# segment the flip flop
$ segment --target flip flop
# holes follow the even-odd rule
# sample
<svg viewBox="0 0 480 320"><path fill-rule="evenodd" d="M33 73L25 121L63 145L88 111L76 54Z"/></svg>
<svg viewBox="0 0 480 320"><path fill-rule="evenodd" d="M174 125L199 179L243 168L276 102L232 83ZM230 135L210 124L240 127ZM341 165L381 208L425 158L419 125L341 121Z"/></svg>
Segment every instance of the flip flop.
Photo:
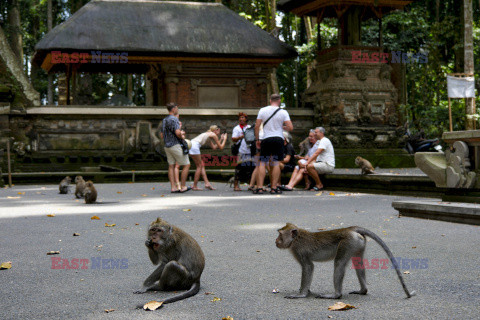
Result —
<svg viewBox="0 0 480 320"><path fill-rule="evenodd" d="M178 190L174 190L176 191L171 191L171 193L179 193L182 191Z"/></svg>
<svg viewBox="0 0 480 320"><path fill-rule="evenodd" d="M180 190L180 193L184 193L189 191L193 189L189 186L188 186L186 190Z"/></svg>
<svg viewBox="0 0 480 320"><path fill-rule="evenodd" d="M242 191L242 189L234 189L234 191L238 192Z"/></svg>
<svg viewBox="0 0 480 320"><path fill-rule="evenodd" d="M199 188L193 188L192 186L192 190L195 191L203 191L203 189Z"/></svg>
<svg viewBox="0 0 480 320"><path fill-rule="evenodd" d="M264 189L262 188L258 188L254 190L253 189L253 194L264 194Z"/></svg>
<svg viewBox="0 0 480 320"><path fill-rule="evenodd" d="M315 186L312 188L312 190L317 191L323 191L324 189L324 187L320 188L319 188Z"/></svg>
<svg viewBox="0 0 480 320"><path fill-rule="evenodd" d="M206 189L212 190L216 190L216 188L214 188L211 186L205 186Z"/></svg>
<svg viewBox="0 0 480 320"><path fill-rule="evenodd" d="M274 188L276 189L271 189L270 192L270 194L282 194L282 190L279 188Z"/></svg>
<svg viewBox="0 0 480 320"><path fill-rule="evenodd" d="M292 189L288 188L284 185L280 186L277 188L284 191L293 191L293 187Z"/></svg>

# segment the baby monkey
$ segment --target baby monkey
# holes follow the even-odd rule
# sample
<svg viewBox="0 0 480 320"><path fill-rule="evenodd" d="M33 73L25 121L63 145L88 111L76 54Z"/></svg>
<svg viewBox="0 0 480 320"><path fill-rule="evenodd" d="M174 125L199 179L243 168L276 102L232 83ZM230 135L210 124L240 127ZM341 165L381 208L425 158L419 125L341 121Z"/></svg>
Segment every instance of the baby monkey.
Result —
<svg viewBox="0 0 480 320"><path fill-rule="evenodd" d="M319 295L315 298L339 299L342 295L342 286L346 268L350 260L354 257L361 261L359 268L355 270L360 283L360 290L349 293L367 295L366 277L363 262L363 257L366 245L366 235L374 240L384 249L394 266L402 286L408 298L416 294L413 292L409 292L405 284L397 264L392 253L385 243L374 233L366 229L360 227L354 226L346 228L320 232L310 232L287 222L286 226L278 230L279 234L276 240L276 247L282 249L289 249L296 260L301 264L302 270L300 293L295 295L291 295L284 297L290 299L307 297L310 293L310 288L313 276L314 266L313 261L328 261L334 259L334 285L335 293L330 295Z"/></svg>
<svg viewBox="0 0 480 320"><path fill-rule="evenodd" d="M87 204L91 204L96 202L97 196L97 191L93 184L94 183L90 180L85 183L85 188L83 193L84 195L86 205Z"/></svg>
<svg viewBox="0 0 480 320"><path fill-rule="evenodd" d="M71 182L71 177L67 176L60 182L59 187L59 193L62 194L68 194L69 190L69 186Z"/></svg>
<svg viewBox="0 0 480 320"><path fill-rule="evenodd" d="M140 294L150 290L159 291L167 291L184 290L188 289L188 291L163 300L164 304L170 303L196 295L199 291L200 287L200 278L205 265L204 253L196 241L188 234L179 228L168 223L160 218L158 218L149 225L149 227L145 244L148 250L149 257L153 264L159 265L155 271L144 281L143 288L133 293Z"/></svg>
<svg viewBox="0 0 480 320"><path fill-rule="evenodd" d="M359 156L357 156L355 160L355 164L361 168L361 174L375 174L374 169L372 165L368 160L363 158Z"/></svg>

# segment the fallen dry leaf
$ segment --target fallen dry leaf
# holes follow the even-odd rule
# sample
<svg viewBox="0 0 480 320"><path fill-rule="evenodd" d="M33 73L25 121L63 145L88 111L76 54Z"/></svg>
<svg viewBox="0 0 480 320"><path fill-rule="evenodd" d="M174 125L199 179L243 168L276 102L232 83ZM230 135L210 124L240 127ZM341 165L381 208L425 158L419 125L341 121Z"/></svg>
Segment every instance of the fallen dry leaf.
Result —
<svg viewBox="0 0 480 320"><path fill-rule="evenodd" d="M17 197L7 196L7 199L19 199L22 197Z"/></svg>
<svg viewBox="0 0 480 320"><path fill-rule="evenodd" d="M230 316L226 316L228 317L223 317L222 320L235 320Z"/></svg>
<svg viewBox="0 0 480 320"><path fill-rule="evenodd" d="M155 190L155 187L152 187L151 190Z"/></svg>
<svg viewBox="0 0 480 320"><path fill-rule="evenodd" d="M163 194L159 197L165 197L165 195Z"/></svg>
<svg viewBox="0 0 480 320"><path fill-rule="evenodd" d="M402 272L405 274L410 274L410 271L404 271L406 272Z"/></svg>
<svg viewBox="0 0 480 320"><path fill-rule="evenodd" d="M147 197L147 195L145 194L140 195L143 197Z"/></svg>
<svg viewBox="0 0 480 320"><path fill-rule="evenodd" d="M104 311L107 313L109 313L115 311L115 309L105 309Z"/></svg>
<svg viewBox="0 0 480 320"><path fill-rule="evenodd" d="M80 236L80 234L78 233L73 233L73 236Z"/></svg>
<svg viewBox="0 0 480 320"><path fill-rule="evenodd" d="M217 302L223 300L221 298L215 297L214 296L213 300L210 301L213 302Z"/></svg>
<svg viewBox="0 0 480 320"><path fill-rule="evenodd" d="M323 193L323 191L320 191L320 192L315 195L317 196L321 196Z"/></svg>
<svg viewBox="0 0 480 320"><path fill-rule="evenodd" d="M25 192L19 192L16 194L21 195L25 195Z"/></svg>
<svg viewBox="0 0 480 320"><path fill-rule="evenodd" d="M333 306L329 306L328 309L328 310L333 311L341 311L351 309L356 307L352 305L343 303L344 302L336 302Z"/></svg>
<svg viewBox="0 0 480 320"><path fill-rule="evenodd" d="M101 219L97 216L95 215L91 217L91 220L99 220Z"/></svg>
<svg viewBox="0 0 480 320"><path fill-rule="evenodd" d="M48 254L46 255L53 255L60 254L60 251L50 251L46 253Z"/></svg>
<svg viewBox="0 0 480 320"><path fill-rule="evenodd" d="M335 196L335 193L331 192L328 194L331 196Z"/></svg>
<svg viewBox="0 0 480 320"><path fill-rule="evenodd" d="M135 223L135 225L139 225L139 223Z"/></svg>
<svg viewBox="0 0 480 320"><path fill-rule="evenodd" d="M55 217L55 214L47 214L47 217Z"/></svg>
<svg viewBox="0 0 480 320"><path fill-rule="evenodd" d="M326 228L319 228L317 229L321 231L326 230Z"/></svg>
<svg viewBox="0 0 480 320"><path fill-rule="evenodd" d="M191 209L183 209L184 213L185 212L191 211Z"/></svg>
<svg viewBox="0 0 480 320"><path fill-rule="evenodd" d="M440 235L443 236L445 236L445 234Z"/></svg>
<svg viewBox="0 0 480 320"><path fill-rule="evenodd" d="M163 302L154 301L150 301L143 306L144 310L147 310L152 311L156 310L162 306L163 304Z"/></svg>
<svg viewBox="0 0 480 320"><path fill-rule="evenodd" d="M117 224L109 224L105 223L105 227L113 227Z"/></svg>
<svg viewBox="0 0 480 320"><path fill-rule="evenodd" d="M418 247L414 246L413 245L412 249L416 249Z"/></svg>
<svg viewBox="0 0 480 320"><path fill-rule="evenodd" d="M205 292L205 295L212 295L215 293L211 292Z"/></svg>
<svg viewBox="0 0 480 320"><path fill-rule="evenodd" d="M12 262L8 261L8 262L1 263L0 268L0 270L10 269L12 266Z"/></svg>
<svg viewBox="0 0 480 320"><path fill-rule="evenodd" d="M117 194L122 194L124 192L118 191L117 190Z"/></svg>

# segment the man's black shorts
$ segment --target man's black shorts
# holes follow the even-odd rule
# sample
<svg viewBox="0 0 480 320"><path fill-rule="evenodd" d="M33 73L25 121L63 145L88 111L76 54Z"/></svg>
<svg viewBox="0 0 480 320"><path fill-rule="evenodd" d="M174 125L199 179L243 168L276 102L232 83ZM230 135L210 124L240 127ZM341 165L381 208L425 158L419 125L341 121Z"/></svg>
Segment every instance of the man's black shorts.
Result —
<svg viewBox="0 0 480 320"><path fill-rule="evenodd" d="M268 162L270 159L270 157L274 157L271 159L274 161L282 161L284 158L283 148L284 144L284 139L279 137L271 137L265 139L261 141L260 160L263 162Z"/></svg>

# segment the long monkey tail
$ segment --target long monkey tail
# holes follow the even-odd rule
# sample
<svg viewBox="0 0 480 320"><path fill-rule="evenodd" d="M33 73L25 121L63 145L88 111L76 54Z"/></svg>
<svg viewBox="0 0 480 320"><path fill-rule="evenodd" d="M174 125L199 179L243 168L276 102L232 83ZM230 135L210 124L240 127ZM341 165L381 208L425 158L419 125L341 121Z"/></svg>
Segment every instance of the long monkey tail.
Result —
<svg viewBox="0 0 480 320"><path fill-rule="evenodd" d="M159 302L163 302L163 304L173 303L174 302L188 298L195 295L199 292L200 288L200 281L198 281L193 284L189 290L183 293L166 299ZM136 309L143 309L143 305L137 305Z"/></svg>
<svg viewBox="0 0 480 320"><path fill-rule="evenodd" d="M363 236L367 236L371 238L377 242L384 250L387 254L393 265L400 281L403 288L407 296L407 298L411 298L412 296L417 295L415 291L410 292L407 288L401 273L398 265L392 253L388 247L382 239L377 235L371 231L367 229L360 227L355 227L355 231L362 235Z"/></svg>

